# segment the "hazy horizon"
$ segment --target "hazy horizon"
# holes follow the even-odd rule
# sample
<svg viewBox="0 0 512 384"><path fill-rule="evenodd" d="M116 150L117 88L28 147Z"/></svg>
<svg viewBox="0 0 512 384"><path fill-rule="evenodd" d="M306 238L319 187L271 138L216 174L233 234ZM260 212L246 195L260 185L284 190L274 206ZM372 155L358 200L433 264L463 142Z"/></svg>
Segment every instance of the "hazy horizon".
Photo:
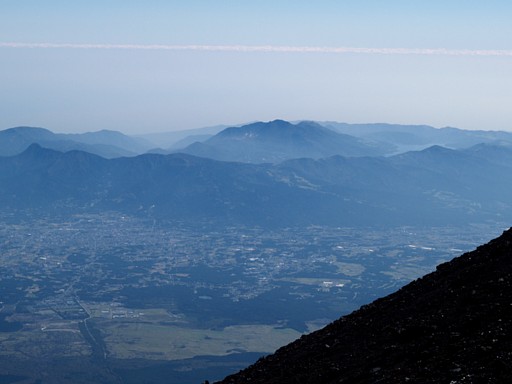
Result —
<svg viewBox="0 0 512 384"><path fill-rule="evenodd" d="M0 127L0 131L15 128L27 127L30 128L41 128L49 130L54 133L59 134L73 134L92 133L104 130L118 132L130 136L144 136L159 135L176 132L176 133L190 131L193 136L195 131L199 131L221 127L231 128L229 127L239 127L259 122L267 123L276 120L285 120L278 117L276 119L263 121L264 120L256 120L232 124L223 124L221 123L204 126L192 127L180 129L156 131L138 132L128 132L118 129L113 129L106 127L96 129L92 128L87 130L79 130L75 131L63 129L59 130L51 127L28 125L20 125L8 127ZM450 128L454 128L463 130L474 131L482 130L487 131L499 131L510 132L512 129L508 130L504 130L482 129L477 127L472 129L470 128L447 126L434 126L427 124L416 123L406 124L396 123L383 121L365 122L328 121L314 120L308 120L304 119L289 121L293 124L296 124L302 121L312 121L320 123L337 123L353 125L363 125L382 124L411 126L429 126L436 129Z"/></svg>
<svg viewBox="0 0 512 384"><path fill-rule="evenodd" d="M477 130L511 130L512 48L510 44L512 5L504 1L476 2L461 1L415 4L405 1L376 2L290 1L252 3L223 1L156 1L65 2L57 0L42 2L5 0L0 3L0 106L0 129L21 126L45 127L55 132L87 132L105 129L131 134L155 133L277 119L424 125Z"/></svg>

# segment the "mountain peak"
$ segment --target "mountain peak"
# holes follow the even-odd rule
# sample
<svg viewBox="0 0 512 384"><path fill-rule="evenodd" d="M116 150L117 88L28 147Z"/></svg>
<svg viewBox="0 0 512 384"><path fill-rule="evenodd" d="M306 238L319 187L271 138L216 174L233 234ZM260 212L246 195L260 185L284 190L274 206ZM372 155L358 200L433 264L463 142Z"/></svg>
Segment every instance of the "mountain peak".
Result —
<svg viewBox="0 0 512 384"><path fill-rule="evenodd" d="M44 139L53 136L53 132L45 128L36 127L22 126L17 127L9 128L3 131L4 134L8 136L18 136L26 138L35 139L35 138L40 139Z"/></svg>
<svg viewBox="0 0 512 384"><path fill-rule="evenodd" d="M512 318L511 314L512 290L512 230L508 229L498 238L437 268L434 272L409 284L393 294L378 300L332 323L323 329L301 338L295 342L278 350L275 354L261 359L251 367L223 380L221 384L252 383L318 383L407 382L510 382L512 375L510 368L512 361Z"/></svg>
<svg viewBox="0 0 512 384"><path fill-rule="evenodd" d="M293 125L293 124L287 121L280 119L277 119L270 121L268 124L275 126L286 126Z"/></svg>
<svg viewBox="0 0 512 384"><path fill-rule="evenodd" d="M351 136L335 132L316 123L306 121L295 124L282 120L275 120L268 122L258 122L239 127L227 128L203 143L196 143L187 147L183 151L194 155L208 157L215 159L256 163L275 163L294 158L315 158L328 157L333 155L356 156L381 155L380 149L368 145L361 140Z"/></svg>
<svg viewBox="0 0 512 384"><path fill-rule="evenodd" d="M61 152L51 149L46 148L37 143L32 143L20 154L18 156L23 158L39 156L43 156L49 154L54 154L61 153Z"/></svg>
<svg viewBox="0 0 512 384"><path fill-rule="evenodd" d="M213 142L217 136L217 138L228 137L248 137L250 133L254 135L252 137L264 135L269 135L270 133L285 129L295 127L292 123L282 120L275 120L267 122L257 122L249 124L239 127L233 127L227 128L220 132L211 139Z"/></svg>

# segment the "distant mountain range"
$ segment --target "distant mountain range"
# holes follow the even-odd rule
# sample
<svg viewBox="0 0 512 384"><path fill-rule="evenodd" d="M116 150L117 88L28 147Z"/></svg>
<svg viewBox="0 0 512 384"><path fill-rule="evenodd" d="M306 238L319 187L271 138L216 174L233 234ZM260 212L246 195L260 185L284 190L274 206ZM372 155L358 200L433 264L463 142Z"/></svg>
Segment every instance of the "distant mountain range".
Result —
<svg viewBox="0 0 512 384"><path fill-rule="evenodd" d="M392 383L512 383L512 318L511 314L512 290L511 280L512 270L512 230L508 230L499 238L447 263L438 266L436 271L407 285L395 293L364 306L351 314L341 318L322 329L306 336L278 350L275 354L262 358L252 366L223 380L219 384L243 384L247 383L270 384Z"/></svg>
<svg viewBox="0 0 512 384"><path fill-rule="evenodd" d="M408 125L378 124L353 124L326 122L310 122L306 121L293 124L282 120L277 120L265 123L261 122L235 127L227 128L214 135L201 135L185 137L167 150L160 150L159 153L175 153L180 152L225 161L234 161L254 163L277 162L297 158L322 158L334 155L349 157L373 156L385 156L424 149L436 145L454 149L461 149L484 143L501 145L512 144L512 133L500 131L471 131L454 128L435 128L423 125L412 126Z"/></svg>
<svg viewBox="0 0 512 384"><path fill-rule="evenodd" d="M407 125L385 124L381 123L373 124L351 124L331 122L326 122L321 124L338 132L354 136L363 139L376 141L394 147L394 154L414 150L421 150L433 145L439 145L449 148L458 149L467 148L482 143L512 143L512 133L501 131L465 130L451 127L439 128L439 129L424 125Z"/></svg>
<svg viewBox="0 0 512 384"><path fill-rule="evenodd" d="M43 128L25 127L17 127L0 131L0 156L10 156L18 154L24 151L32 144L36 143L46 148L54 149L60 151L80 150L101 156L107 158L111 158L125 156L133 156L137 154L143 153L152 148L152 144L140 138L131 137L118 132L105 130L80 134L57 134Z"/></svg>
<svg viewBox="0 0 512 384"><path fill-rule="evenodd" d="M251 163L276 163L284 160L298 158L322 158L335 155L352 156L374 156L383 155L390 151L390 147L374 141L360 139L349 135L338 133L313 122L302 122L295 124L280 120L265 123L260 122L234 128L228 128L203 142L196 142L179 151L185 153L225 161L235 161Z"/></svg>
<svg viewBox="0 0 512 384"><path fill-rule="evenodd" d="M225 129L233 126L223 125L217 125L215 126L206 127L184 130L180 130L165 132L151 133L141 134L136 136L148 141L152 143L155 148L161 151L164 150L184 148L186 146L194 142L193 138L200 138L194 141L203 141ZM188 142L189 140L193 140L192 142ZM184 145L180 142L186 143Z"/></svg>
<svg viewBox="0 0 512 384"><path fill-rule="evenodd" d="M108 158L139 155L145 153L169 154L174 153L184 153L217 160L251 163L278 163L285 160L300 158L309 158L318 159L336 155L347 157L378 156L389 156L414 150L420 150L436 145L454 149L463 149L479 144L512 145L512 133L497 131L471 131L452 128L443 128L439 129L427 126L415 126L384 124L351 124L331 122L304 122L292 123L281 120L267 122L258 122L234 127L218 126L185 131L167 132L134 136L128 136L116 131L102 131L79 134L56 134L44 128L18 127L0 131L0 156L10 156L18 154L27 149L30 144L37 143L43 147L61 151L80 150Z"/></svg>
<svg viewBox="0 0 512 384"><path fill-rule="evenodd" d="M225 224L277 225L284 226L319 224L356 226L383 225L442 225L490 220L508 221L512 214L512 148L508 146L480 145L465 150L454 150L435 146L425 150L386 157L348 157L334 156L322 159L294 159L275 164L254 164L220 161L183 154L161 155L153 154L107 159L82 151L57 152L35 144L19 155L0 158L0 209L25 208L56 211L116 210L160 219L196 221L201 220Z"/></svg>

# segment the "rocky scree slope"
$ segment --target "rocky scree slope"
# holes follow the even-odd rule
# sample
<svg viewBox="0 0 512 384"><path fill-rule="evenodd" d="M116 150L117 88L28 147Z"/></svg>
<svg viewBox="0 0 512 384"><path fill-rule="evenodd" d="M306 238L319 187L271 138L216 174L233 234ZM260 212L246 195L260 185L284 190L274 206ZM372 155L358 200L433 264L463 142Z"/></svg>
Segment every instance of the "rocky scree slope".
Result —
<svg viewBox="0 0 512 384"><path fill-rule="evenodd" d="M412 282L395 293L362 307L358 310L337 320L323 329L308 335L278 350L275 354L262 358L252 366L219 382L223 384L249 383L434 383L512 383L512 230L508 229L498 238L474 250L437 267L436 271Z"/></svg>

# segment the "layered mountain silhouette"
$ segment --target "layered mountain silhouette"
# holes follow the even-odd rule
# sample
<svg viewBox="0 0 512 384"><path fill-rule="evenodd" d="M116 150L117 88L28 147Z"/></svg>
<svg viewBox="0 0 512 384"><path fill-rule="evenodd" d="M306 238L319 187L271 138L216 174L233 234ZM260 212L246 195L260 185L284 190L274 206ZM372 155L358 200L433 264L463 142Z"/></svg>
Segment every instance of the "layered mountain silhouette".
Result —
<svg viewBox="0 0 512 384"><path fill-rule="evenodd" d="M232 161L252 163L276 163L286 160L298 158L312 158L317 159L337 155L348 157L375 156L388 156L414 150L422 150L434 145L455 149L463 149L480 144L496 145L501 146L512 145L512 133L500 131L471 131L454 128L443 128L439 129L423 125L372 124L351 124L331 122L318 122L305 121L294 123L281 120L268 121L230 127L222 126L208 127L184 131L165 132L135 136L128 136L116 131L105 130L80 134L57 134L43 128L25 127L17 127L0 131L0 156L11 156L21 153L31 144L36 143L44 147L60 151L81 150L107 158L139 155L147 152L160 154L183 153L224 161Z"/></svg>
<svg viewBox="0 0 512 384"><path fill-rule="evenodd" d="M259 122L233 127L224 127L220 126L194 130L189 132L182 131L144 136L153 139L159 138L163 141L159 149L153 149L152 153L168 154L180 152L225 161L234 161L254 163L274 163L293 158L321 158L337 155L349 157L358 156L388 156L405 152L421 150L436 145L454 149L463 149L479 144L512 145L512 133L500 131L471 131L448 127L439 129L424 125L372 124L352 124L332 122L319 122L305 121L294 123L281 120L275 120L268 122ZM165 147L165 143L171 143L171 147Z"/></svg>
<svg viewBox="0 0 512 384"><path fill-rule="evenodd" d="M373 141L360 139L353 136L338 133L313 122L302 122L295 124L281 120L275 120L267 123L260 122L238 127L227 128L203 142L196 142L179 151L185 153L225 161L235 161L253 163L275 163L294 158L322 158L335 155L352 156L377 156L387 153L388 147Z"/></svg>
<svg viewBox="0 0 512 384"><path fill-rule="evenodd" d="M438 145L450 148L457 149L467 148L482 143L507 143L512 144L512 133L501 131L465 130L451 127L439 128L435 128L425 125L404 125L379 123L371 124L352 124L332 122L322 122L321 124L335 131L363 139L371 140L394 147L394 154L414 150L420 150L434 145Z"/></svg>
<svg viewBox="0 0 512 384"><path fill-rule="evenodd" d="M225 129L233 126L223 125L212 126L192 129L153 133L144 133L146 134L136 135L152 143L160 152L170 148L172 149L183 148L195 141L203 141Z"/></svg>
<svg viewBox="0 0 512 384"><path fill-rule="evenodd" d="M10 156L18 154L27 149L31 144L36 143L44 147L61 151L80 150L98 155L107 158L111 158L123 156L133 156L147 151L152 145L143 139L128 136L116 131L105 130L80 134L56 134L45 128L25 127L17 127L0 131L0 156Z"/></svg>
<svg viewBox="0 0 512 384"><path fill-rule="evenodd" d="M107 159L82 151L60 152L32 145L22 154L10 157L0 157L0 209L31 209L66 212L104 210L115 210L153 218L194 221L202 220L225 224L247 224L287 226L294 225L337 225L360 226L401 225L443 225L492 220L506 221L512 216L512 165L506 161L512 154L512 149L503 147L487 160L479 149L457 150L435 147L390 157L347 157L335 156L323 159L295 159L276 164L255 164L218 161L184 154L163 155L153 154Z"/></svg>
<svg viewBox="0 0 512 384"><path fill-rule="evenodd" d="M348 383L512 383L512 230L508 229L500 237L447 263L438 266L436 271L412 282L395 293L375 301L315 332L306 336L278 350L275 354L262 358L252 366L218 383L225 384L251 383L268 384L306 383L315 384Z"/></svg>

